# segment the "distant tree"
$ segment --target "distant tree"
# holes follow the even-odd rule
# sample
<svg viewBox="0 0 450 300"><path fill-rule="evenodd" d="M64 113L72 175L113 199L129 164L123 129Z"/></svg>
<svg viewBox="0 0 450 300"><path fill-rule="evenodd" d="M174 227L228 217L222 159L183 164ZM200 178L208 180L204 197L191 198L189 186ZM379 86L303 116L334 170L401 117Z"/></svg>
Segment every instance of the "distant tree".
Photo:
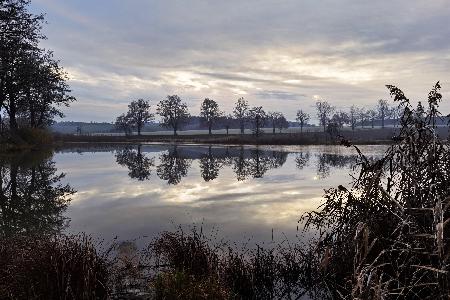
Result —
<svg viewBox="0 0 450 300"><path fill-rule="evenodd" d="M224 114L219 110L219 106L216 101L212 100L213 99L205 98L201 105L200 115L202 118L208 125L209 134L211 135L212 133L212 128L213 124Z"/></svg>
<svg viewBox="0 0 450 300"><path fill-rule="evenodd" d="M374 128L374 124L376 119L377 119L378 113L376 110L372 109L368 111L368 115L370 120L371 120L371 127Z"/></svg>
<svg viewBox="0 0 450 300"><path fill-rule="evenodd" d="M245 124L246 121L248 116L249 111L249 107L248 102L241 97L236 103L233 113L235 117L239 122L241 134L244 134Z"/></svg>
<svg viewBox="0 0 450 300"><path fill-rule="evenodd" d="M368 111L363 107L362 107L358 109L358 117L360 121L361 127L364 128L364 125L366 121L368 118Z"/></svg>
<svg viewBox="0 0 450 300"><path fill-rule="evenodd" d="M380 99L378 102L377 107L378 117L381 121L382 128L386 127L385 126L385 121L390 115L390 109L387 101L386 100Z"/></svg>
<svg viewBox="0 0 450 300"><path fill-rule="evenodd" d="M221 117L221 122L225 128L226 130L226 134L229 135L229 130L233 121L233 116L229 114Z"/></svg>
<svg viewBox="0 0 450 300"><path fill-rule="evenodd" d="M349 123L350 122L350 118L346 112L342 111L339 111L335 113L331 119L331 122L335 124L338 128L342 128L344 125Z"/></svg>
<svg viewBox="0 0 450 300"><path fill-rule="evenodd" d="M167 98L162 100L158 103L157 110L158 115L160 115L162 119L161 126L171 128L173 129L174 135L177 135L177 130L179 130L181 126L185 123L190 116L186 104L182 102L180 98L176 94L171 96L167 96Z"/></svg>
<svg viewBox="0 0 450 300"><path fill-rule="evenodd" d="M273 132L274 135L277 127L280 131L284 128L287 128L288 124L288 123L284 116L281 112L269 112L267 115L268 119L272 126Z"/></svg>
<svg viewBox="0 0 450 300"><path fill-rule="evenodd" d="M280 133L281 133L283 129L285 129L289 128L289 123L283 114L281 114L281 115L276 121L276 125Z"/></svg>
<svg viewBox="0 0 450 300"><path fill-rule="evenodd" d="M126 114L123 114L116 118L115 127L118 130L122 131L127 135L131 134L131 128L130 123ZM80 134L81 132L81 126L80 128Z"/></svg>
<svg viewBox="0 0 450 300"><path fill-rule="evenodd" d="M257 107L254 107L249 110L249 114L248 115L249 119L253 126L253 133L258 137L262 132L261 128L264 126L268 118L268 117L266 113L261 106Z"/></svg>
<svg viewBox="0 0 450 300"><path fill-rule="evenodd" d="M297 111L297 116L296 120L300 123L301 133L305 124L306 125L310 119L310 115L302 110L301 109Z"/></svg>
<svg viewBox="0 0 450 300"><path fill-rule="evenodd" d="M335 107L331 106L327 101L323 100L320 100L316 102L317 115L320 123L323 127L325 133L326 131L326 126L329 121L331 117L331 116L335 110Z"/></svg>
<svg viewBox="0 0 450 300"><path fill-rule="evenodd" d="M356 126L358 118L358 112L359 108L354 105L353 104L350 108L349 116L349 120L352 130L354 130Z"/></svg>
<svg viewBox="0 0 450 300"><path fill-rule="evenodd" d="M144 125L148 122L154 120L154 115L150 111L150 105L148 101L141 99L131 102L128 107L129 109L127 113L127 119L129 123L130 127L137 129L139 137L141 134L141 130Z"/></svg>
<svg viewBox="0 0 450 300"><path fill-rule="evenodd" d="M389 109L389 116L393 119L394 123L394 127L396 127L398 123L400 118L403 114L403 113L402 109L398 106L394 106Z"/></svg>

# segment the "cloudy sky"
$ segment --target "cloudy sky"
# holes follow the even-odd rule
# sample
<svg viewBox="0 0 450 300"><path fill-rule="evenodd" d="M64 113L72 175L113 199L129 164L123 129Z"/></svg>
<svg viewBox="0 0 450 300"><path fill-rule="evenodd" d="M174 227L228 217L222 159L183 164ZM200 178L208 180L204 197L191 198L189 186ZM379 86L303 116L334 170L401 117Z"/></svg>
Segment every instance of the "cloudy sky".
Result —
<svg viewBox="0 0 450 300"><path fill-rule="evenodd" d="M389 97L384 85L393 84L402 88L410 99L424 100L429 90L437 80L441 81L445 98L450 92L450 0L392 0L388 1L358 0L228 0L224 1L200 0L32 0L32 11L46 13L47 26L43 29L48 38L42 46L54 50L71 77L70 84L78 101L66 112L67 120L98 121L113 121L117 115L125 111L130 100L143 97L150 100L153 106L167 94L178 94L187 102L192 114L198 114L200 102L206 97L216 99L226 112L231 112L233 105L240 96L246 98L252 106L263 106L268 110L282 111L290 119L294 119L296 110L301 108L313 114L315 99L325 99L339 108L346 109L352 104L371 106L379 99ZM449 112L450 105L444 103L441 110Z"/></svg>

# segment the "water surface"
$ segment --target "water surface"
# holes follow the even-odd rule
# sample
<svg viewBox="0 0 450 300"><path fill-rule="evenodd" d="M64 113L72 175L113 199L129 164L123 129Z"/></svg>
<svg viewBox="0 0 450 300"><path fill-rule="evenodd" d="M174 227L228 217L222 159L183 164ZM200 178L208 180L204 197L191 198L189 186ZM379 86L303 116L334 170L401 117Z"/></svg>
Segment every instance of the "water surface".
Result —
<svg viewBox="0 0 450 300"><path fill-rule="evenodd" d="M204 231L215 231L218 237L235 242L266 243L287 239L294 240L298 234L297 222L303 213L317 208L320 204L324 189L351 182L352 165L356 162L356 152L350 148L335 146L260 147L179 145L138 145L132 146L115 146L79 147L62 150L28 165L24 163L4 161L1 168L3 178L2 223L3 231L60 230L67 232L84 232L109 241L115 237L121 240L137 239L141 241L152 238L162 231L176 229L179 225L185 227L193 225L202 226ZM378 156L384 152L386 146L361 146L362 151L369 156ZM64 196L71 189L75 190L70 202L64 202ZM15 181L15 193L11 187L10 181Z"/></svg>

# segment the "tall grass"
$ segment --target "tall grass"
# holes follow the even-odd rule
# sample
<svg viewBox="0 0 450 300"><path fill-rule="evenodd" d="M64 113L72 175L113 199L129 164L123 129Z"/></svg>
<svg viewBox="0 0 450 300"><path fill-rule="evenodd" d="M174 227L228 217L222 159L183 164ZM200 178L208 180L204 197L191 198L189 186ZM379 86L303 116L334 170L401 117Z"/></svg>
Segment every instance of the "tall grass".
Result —
<svg viewBox="0 0 450 300"><path fill-rule="evenodd" d="M109 260L98 253L91 239L85 235L71 236L56 236L50 237L17 235L0 239L0 299L107 299L109 293L108 288L110 275Z"/></svg>

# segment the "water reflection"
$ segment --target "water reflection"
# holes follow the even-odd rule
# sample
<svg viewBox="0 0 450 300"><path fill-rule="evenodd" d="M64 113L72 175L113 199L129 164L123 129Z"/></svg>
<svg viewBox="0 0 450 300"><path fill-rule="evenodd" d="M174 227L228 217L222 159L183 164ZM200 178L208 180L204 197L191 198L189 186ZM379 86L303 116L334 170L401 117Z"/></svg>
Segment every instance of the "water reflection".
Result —
<svg viewBox="0 0 450 300"><path fill-rule="evenodd" d="M321 178L327 178L330 174L330 170L336 168L348 168L356 164L358 157L357 155L346 155L331 153L322 153L318 155L317 166L317 175Z"/></svg>
<svg viewBox="0 0 450 300"><path fill-rule="evenodd" d="M262 178L268 170L282 167L286 161L288 156L288 152L268 150L256 148L249 149L242 146L238 147L216 147L210 146L206 147L185 147L176 145L171 147L158 156L150 157L151 153L146 154L142 152L142 146L129 147L118 151L115 153L116 161L119 165L126 166L129 170L129 177L141 181L150 179L152 170L155 166L156 159L160 162L156 164L156 173L159 178L172 185L178 185L187 175L193 161L198 161L201 176L205 182L212 181L216 179L219 175L220 170L226 166L230 166L234 170L235 176L238 181L242 181L251 178Z"/></svg>
<svg viewBox="0 0 450 300"><path fill-rule="evenodd" d="M141 152L142 145L138 145L136 150L130 147L120 150L116 152L116 160L119 165L126 166L129 170L128 177L141 181L149 179L151 174L151 169L154 165L154 159L146 156Z"/></svg>
<svg viewBox="0 0 450 300"><path fill-rule="evenodd" d="M182 178L187 176L188 170L191 164L191 160L185 157L183 157L179 151L177 146L175 146L167 152L160 155L159 159L160 163L157 167L157 174L160 179L167 181L167 183L175 185L181 182Z"/></svg>
<svg viewBox="0 0 450 300"><path fill-rule="evenodd" d="M12 158L0 157L0 235L9 235L17 233L28 233L41 234L57 232L61 230L68 224L68 219L62 216L69 204L70 196L75 192L68 184L64 185L60 181L66 176L62 173L58 174L54 162L49 158L51 154L42 156L42 153L30 153ZM29 162L30 157L35 159Z"/></svg>
<svg viewBox="0 0 450 300"><path fill-rule="evenodd" d="M218 177L221 169L227 166L232 169L238 182L253 178L261 178L270 170L282 167L286 162L289 152L255 148L247 148L243 146L227 147L215 147L171 146L160 155L149 153L143 153L141 145L116 151L115 155L117 163L129 169L129 177L140 181L149 180L154 168L158 177L171 185L178 185L184 177L188 176L188 172L194 161L198 161L200 175L205 182L213 181ZM345 155L341 153L316 153L316 175L322 179L329 177L331 169L340 168L349 168L357 162L357 155ZM295 159L296 167L300 170L304 169L309 163L311 159L311 152L297 152ZM159 162L155 167L155 159Z"/></svg>

